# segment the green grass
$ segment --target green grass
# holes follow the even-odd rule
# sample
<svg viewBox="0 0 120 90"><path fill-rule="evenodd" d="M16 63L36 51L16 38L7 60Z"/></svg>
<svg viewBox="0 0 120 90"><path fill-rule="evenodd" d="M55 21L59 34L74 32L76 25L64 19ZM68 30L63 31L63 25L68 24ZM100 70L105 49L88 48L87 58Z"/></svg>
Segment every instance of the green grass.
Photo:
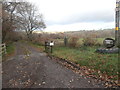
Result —
<svg viewBox="0 0 120 90"><path fill-rule="evenodd" d="M44 51L44 46L38 43L34 43L26 41L27 43L28 44L39 49L40 51Z"/></svg>
<svg viewBox="0 0 120 90"><path fill-rule="evenodd" d="M97 47L83 47L75 49L76 48L62 47L54 47L54 50L52 55L65 59L69 60L75 63L77 63L82 66L86 66L96 70L100 70L103 73L107 73L107 75L117 75L118 69L118 55L116 54L103 54L95 53L95 51Z"/></svg>
<svg viewBox="0 0 120 90"><path fill-rule="evenodd" d="M97 38L97 42L100 42L98 43L103 44L103 40L106 38Z"/></svg>
<svg viewBox="0 0 120 90"><path fill-rule="evenodd" d="M98 43L99 42L101 44L103 44L103 40L106 38L98 38L96 39ZM81 43L83 43L82 39L83 41L83 38L80 38L78 42L79 43L83 44ZM114 39L114 38L113 37L113 39Z"/></svg>
<svg viewBox="0 0 120 90"><path fill-rule="evenodd" d="M103 40L106 38L97 38L97 42L100 42L98 43L103 44ZM115 38L113 37L109 37L111 38L115 40Z"/></svg>
<svg viewBox="0 0 120 90"><path fill-rule="evenodd" d="M42 51L44 51L44 46L40 44L34 44L32 45L38 48Z"/></svg>
<svg viewBox="0 0 120 90"><path fill-rule="evenodd" d="M13 42L11 42L7 44L6 47L6 54L3 54L2 58L2 62L6 60L13 55L14 55L15 50L15 46Z"/></svg>
<svg viewBox="0 0 120 90"><path fill-rule="evenodd" d="M14 43L9 43L8 45L7 43L6 50L6 51L8 55L13 53L15 50L15 48Z"/></svg>

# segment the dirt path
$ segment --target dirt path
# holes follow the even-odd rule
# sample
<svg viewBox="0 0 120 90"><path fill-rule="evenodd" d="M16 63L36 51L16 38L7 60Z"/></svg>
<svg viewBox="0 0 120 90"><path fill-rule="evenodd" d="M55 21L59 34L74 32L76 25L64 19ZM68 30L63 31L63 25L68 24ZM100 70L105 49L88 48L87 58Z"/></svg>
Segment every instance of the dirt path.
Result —
<svg viewBox="0 0 120 90"><path fill-rule="evenodd" d="M16 53L14 57L2 63L3 69L3 88L95 88L104 87L101 83L89 82L89 79L79 75L79 74L74 73L72 70L68 69L62 65L58 63L54 60L52 60L48 57L47 57L45 53L39 52L32 47L26 44L24 44L19 42L17 43L16 44Z"/></svg>

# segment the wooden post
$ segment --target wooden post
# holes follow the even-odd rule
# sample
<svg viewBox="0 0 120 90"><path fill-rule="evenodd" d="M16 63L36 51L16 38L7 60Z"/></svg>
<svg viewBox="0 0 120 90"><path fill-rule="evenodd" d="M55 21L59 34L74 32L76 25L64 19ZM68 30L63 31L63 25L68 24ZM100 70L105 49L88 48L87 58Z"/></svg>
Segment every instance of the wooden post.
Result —
<svg viewBox="0 0 120 90"><path fill-rule="evenodd" d="M47 42L45 40L45 52L47 52Z"/></svg>
<svg viewBox="0 0 120 90"><path fill-rule="evenodd" d="M65 35L64 41L64 45L67 46L68 40L68 39Z"/></svg>

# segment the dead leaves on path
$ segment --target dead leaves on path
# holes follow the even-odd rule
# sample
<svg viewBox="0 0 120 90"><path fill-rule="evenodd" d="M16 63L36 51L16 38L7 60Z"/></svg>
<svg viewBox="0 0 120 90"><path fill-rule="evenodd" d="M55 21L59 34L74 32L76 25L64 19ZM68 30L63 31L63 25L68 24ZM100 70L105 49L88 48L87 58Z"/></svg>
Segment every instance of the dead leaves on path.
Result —
<svg viewBox="0 0 120 90"><path fill-rule="evenodd" d="M29 67L26 67L29 65L27 63L28 61L23 62L25 63L21 62L17 65L15 66L16 68L15 73L16 71L16 74L20 77L14 77L13 79L9 80L8 85L9 83L9 87L10 86L13 88L17 88L21 87L24 88L29 87L34 84L35 84L35 80L34 82L33 80L35 79L32 79L33 75L32 72L28 71L27 71ZM35 68L35 69L39 68L37 67L42 63L38 62L34 62ZM42 82L41 85L45 85L46 83L47 82ZM36 83L38 85L40 85L40 83Z"/></svg>
<svg viewBox="0 0 120 90"><path fill-rule="evenodd" d="M8 83L12 86L10 87L16 88L21 87L25 88L31 86L33 83L31 79L30 79L23 81L21 80L23 79L12 79L8 81L10 82Z"/></svg>
<svg viewBox="0 0 120 90"><path fill-rule="evenodd" d="M80 67L80 71L79 69L74 67L73 65L69 64L64 60L65 61L61 60L59 59L61 58L51 57L50 58L55 60L59 63L63 65L68 68L72 69L73 72L80 74L80 76L83 76L89 78L94 78L95 80L95 82L100 82L104 83L105 87L115 87L115 88L119 86L120 86L120 83L119 85L118 80L112 80L113 78L117 78L117 76L108 76L108 75L104 73L104 74L99 71L97 71L93 69L88 68L85 66L81 66L78 64L75 65L79 67ZM88 81L89 84L91 81Z"/></svg>
<svg viewBox="0 0 120 90"><path fill-rule="evenodd" d="M26 71L21 70L17 70L17 72L19 75L19 77L15 77L12 79L8 81L10 82L8 82L12 88L16 88L23 87L23 88L30 87L33 83L33 81L31 79L32 74L31 74ZM19 68L18 65L17 68Z"/></svg>

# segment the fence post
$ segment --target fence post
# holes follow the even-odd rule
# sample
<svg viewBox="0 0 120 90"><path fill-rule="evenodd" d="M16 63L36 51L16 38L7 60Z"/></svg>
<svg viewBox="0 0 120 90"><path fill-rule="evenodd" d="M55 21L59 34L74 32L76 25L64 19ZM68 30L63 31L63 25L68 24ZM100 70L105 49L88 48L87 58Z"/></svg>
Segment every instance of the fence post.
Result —
<svg viewBox="0 0 120 90"><path fill-rule="evenodd" d="M64 41L64 45L67 46L68 40L68 39L65 35Z"/></svg>
<svg viewBox="0 0 120 90"><path fill-rule="evenodd" d="M47 50L47 42L45 40L45 53Z"/></svg>

